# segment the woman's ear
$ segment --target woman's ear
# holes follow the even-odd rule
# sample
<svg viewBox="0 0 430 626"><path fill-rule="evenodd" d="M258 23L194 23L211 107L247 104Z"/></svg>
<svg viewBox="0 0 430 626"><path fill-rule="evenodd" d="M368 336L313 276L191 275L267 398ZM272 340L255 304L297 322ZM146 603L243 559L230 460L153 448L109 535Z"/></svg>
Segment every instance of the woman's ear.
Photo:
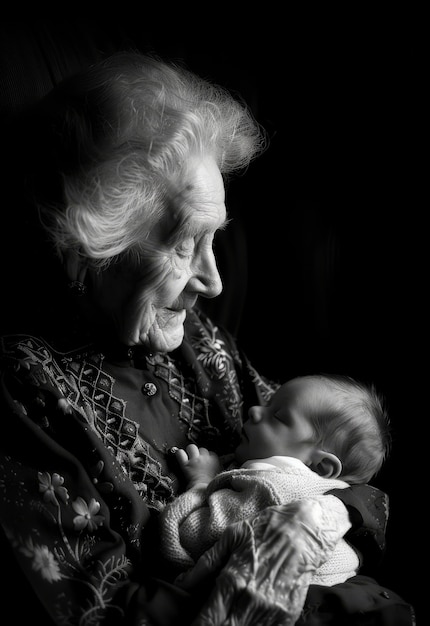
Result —
<svg viewBox="0 0 430 626"><path fill-rule="evenodd" d="M319 475L325 478L336 478L342 473L342 464L339 458L335 454L321 450L314 450L309 467Z"/></svg>

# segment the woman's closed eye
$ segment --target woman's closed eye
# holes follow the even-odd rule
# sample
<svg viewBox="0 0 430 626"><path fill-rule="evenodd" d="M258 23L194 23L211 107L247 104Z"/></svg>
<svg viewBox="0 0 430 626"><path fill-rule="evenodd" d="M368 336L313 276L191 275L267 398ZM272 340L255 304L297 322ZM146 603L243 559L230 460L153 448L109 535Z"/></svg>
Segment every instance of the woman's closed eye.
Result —
<svg viewBox="0 0 430 626"><path fill-rule="evenodd" d="M177 255L181 258L189 258L193 256L195 248L195 243L194 239L190 238L182 242L175 247L175 251Z"/></svg>

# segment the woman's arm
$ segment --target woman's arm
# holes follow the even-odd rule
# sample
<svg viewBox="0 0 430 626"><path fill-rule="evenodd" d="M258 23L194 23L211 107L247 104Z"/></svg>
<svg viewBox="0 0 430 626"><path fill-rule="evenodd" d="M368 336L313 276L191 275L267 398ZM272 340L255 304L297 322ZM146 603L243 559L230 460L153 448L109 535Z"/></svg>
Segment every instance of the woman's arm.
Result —
<svg viewBox="0 0 430 626"><path fill-rule="evenodd" d="M214 626L225 624L231 618L240 619L241 626L250 626L259 623L274 626L280 623L294 624L303 608L312 574L330 555L337 542L351 526L346 508L333 496L319 496L284 505L269 507L252 519L237 523L227 528L219 541L199 559L195 567L180 580L181 587L199 597L208 597L201 607L192 626L202 626L209 623Z"/></svg>

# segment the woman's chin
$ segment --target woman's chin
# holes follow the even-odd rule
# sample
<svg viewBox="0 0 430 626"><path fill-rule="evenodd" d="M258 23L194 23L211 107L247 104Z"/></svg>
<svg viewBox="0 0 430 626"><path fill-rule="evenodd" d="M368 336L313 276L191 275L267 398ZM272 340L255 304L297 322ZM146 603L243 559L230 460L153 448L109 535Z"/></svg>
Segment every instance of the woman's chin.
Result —
<svg viewBox="0 0 430 626"><path fill-rule="evenodd" d="M171 352L180 346L183 340L184 334L184 328L183 323L174 326L170 325L168 327L151 329L142 342L151 352Z"/></svg>
<svg viewBox="0 0 430 626"><path fill-rule="evenodd" d="M127 332L122 332L122 341L127 345L139 345L144 347L150 352L171 352L180 346L183 340L184 334L184 324L186 315L186 311L173 312L166 309L164 314L159 314L154 317L151 325L145 324L141 323L133 328L129 328ZM142 326L147 327L142 331Z"/></svg>

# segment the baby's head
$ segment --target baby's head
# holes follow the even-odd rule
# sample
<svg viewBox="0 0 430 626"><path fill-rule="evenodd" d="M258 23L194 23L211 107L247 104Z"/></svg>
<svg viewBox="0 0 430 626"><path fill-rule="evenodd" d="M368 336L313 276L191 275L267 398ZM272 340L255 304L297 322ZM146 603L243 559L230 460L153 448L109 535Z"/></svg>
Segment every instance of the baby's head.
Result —
<svg viewBox="0 0 430 626"><path fill-rule="evenodd" d="M320 450L334 455L341 461L342 467L338 477L350 483L364 483L369 481L380 469L390 450L391 440L389 420L383 396L378 393L373 385L367 385L350 377L333 375L315 375L302 377L296 380L306 385L311 394L307 405L308 411L306 416L314 430L316 446ZM318 458L314 461L318 472ZM315 391L312 397L312 387Z"/></svg>
<svg viewBox="0 0 430 626"><path fill-rule="evenodd" d="M391 440L389 422L383 399L374 387L345 376L317 374L297 377L283 384L272 397L268 405L251 407L248 420L244 426L243 437L236 451L236 459L241 463L252 458L259 459L277 455L297 457L320 475L333 478L338 477L349 483L366 483L379 471L389 452Z"/></svg>

